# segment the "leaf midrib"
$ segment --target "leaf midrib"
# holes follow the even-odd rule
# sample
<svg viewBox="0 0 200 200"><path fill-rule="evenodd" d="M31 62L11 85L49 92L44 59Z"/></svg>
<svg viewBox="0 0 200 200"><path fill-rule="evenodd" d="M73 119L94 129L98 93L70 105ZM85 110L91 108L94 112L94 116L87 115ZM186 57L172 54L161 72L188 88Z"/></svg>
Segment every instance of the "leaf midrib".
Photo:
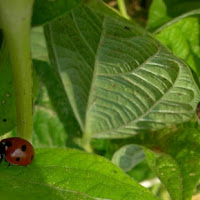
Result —
<svg viewBox="0 0 200 200"><path fill-rule="evenodd" d="M104 32L105 28L105 16L102 21L102 29L101 27L102 31L101 34L97 48L96 54L94 60L94 69L92 81L90 87L88 100L86 108L85 121L85 129L84 133L86 134L90 133L88 132L89 126L88 124L89 120L89 112L90 104L91 104L94 91L95 88L94 87L97 76L96 73L97 75L97 67L99 63L98 62L99 53L100 47L102 43L103 39L104 41L104 36L103 38L105 31Z"/></svg>

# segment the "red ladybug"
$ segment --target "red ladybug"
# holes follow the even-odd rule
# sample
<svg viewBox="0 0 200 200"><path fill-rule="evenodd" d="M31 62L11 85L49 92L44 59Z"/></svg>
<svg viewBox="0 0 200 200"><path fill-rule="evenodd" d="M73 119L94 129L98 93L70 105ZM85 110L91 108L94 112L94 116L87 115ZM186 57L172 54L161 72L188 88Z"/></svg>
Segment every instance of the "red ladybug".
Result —
<svg viewBox="0 0 200 200"><path fill-rule="evenodd" d="M4 139L0 141L0 163L5 157L5 162L6 160L9 164L20 165L28 165L33 161L34 155L34 151L33 147L27 140L17 137L13 137L5 139Z"/></svg>

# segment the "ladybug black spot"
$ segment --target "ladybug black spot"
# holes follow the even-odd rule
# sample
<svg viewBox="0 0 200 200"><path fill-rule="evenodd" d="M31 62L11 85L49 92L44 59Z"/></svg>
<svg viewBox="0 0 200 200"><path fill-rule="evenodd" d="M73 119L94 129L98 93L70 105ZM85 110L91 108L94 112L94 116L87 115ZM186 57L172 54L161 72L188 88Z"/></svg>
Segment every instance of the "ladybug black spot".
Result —
<svg viewBox="0 0 200 200"><path fill-rule="evenodd" d="M20 158L18 157L17 156L16 161L20 161Z"/></svg>
<svg viewBox="0 0 200 200"><path fill-rule="evenodd" d="M24 146L21 146L21 150L24 151L26 151L27 146L26 145L22 145Z"/></svg>
<svg viewBox="0 0 200 200"><path fill-rule="evenodd" d="M12 146L12 143L10 141L6 141L5 144L5 146L10 147Z"/></svg>
<svg viewBox="0 0 200 200"><path fill-rule="evenodd" d="M6 122L8 120L4 118L4 119L1 120L4 122Z"/></svg>
<svg viewBox="0 0 200 200"><path fill-rule="evenodd" d="M34 155L32 155L31 158L32 161L34 156Z"/></svg>

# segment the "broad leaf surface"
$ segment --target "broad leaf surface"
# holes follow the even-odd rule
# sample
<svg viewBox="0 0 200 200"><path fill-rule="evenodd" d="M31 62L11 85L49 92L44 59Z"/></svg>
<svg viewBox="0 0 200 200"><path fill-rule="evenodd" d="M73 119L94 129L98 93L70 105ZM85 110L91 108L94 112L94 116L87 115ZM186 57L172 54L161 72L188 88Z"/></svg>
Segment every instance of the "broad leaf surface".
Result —
<svg viewBox="0 0 200 200"><path fill-rule="evenodd" d="M53 131L50 127L51 123L50 119L52 115L46 115L46 122L49 121L47 124L49 124L48 126L52 135L57 135L55 136L59 141L58 137L59 139L60 133L65 139L64 134L68 135L67 136L67 140L65 140L66 145L69 146L74 147L74 138L76 137L80 137L81 135L80 128L69 103L68 100L67 96L65 92L63 84L58 73L55 68L52 68L48 63L36 60L33 61L35 62L33 62L40 80L43 85L46 89L48 94L48 99L50 106L42 105L40 104L45 104L41 102L42 98L38 99L39 105L40 106L47 108L48 112L53 112L55 117L58 119L56 120L59 125L57 128L59 127L63 130L58 131L58 130L53 133ZM35 119L37 122L38 126L41 131L36 132L36 136L38 133L38 137L46 137L45 135L47 134L47 140L49 136L53 141L54 139L49 135L47 129L45 132L41 133L43 127L45 123L41 123L42 118L40 121L35 115Z"/></svg>
<svg viewBox="0 0 200 200"><path fill-rule="evenodd" d="M44 35L44 32L42 27L35 27L31 29L31 45L32 59L35 59L44 61L48 62L49 61L47 49L46 43Z"/></svg>
<svg viewBox="0 0 200 200"><path fill-rule="evenodd" d="M185 13L195 12L195 10L200 9L200 4L199 0L190 0L192 1L184 0L153 0L151 6L149 10L149 14L147 24L147 29L153 31L171 20L178 17L179 16L187 14Z"/></svg>
<svg viewBox="0 0 200 200"><path fill-rule="evenodd" d="M64 85L65 91L72 107L74 113L84 133L96 137L122 137L135 134L139 131L148 130L155 130L163 128L172 124L189 120L193 115L200 97L199 91L195 83L188 67L184 62L177 58L164 47L160 44L139 26L123 19L110 9L98 1L89 1L89 4L73 11L69 14L46 26L45 31L52 65L56 68Z"/></svg>
<svg viewBox="0 0 200 200"><path fill-rule="evenodd" d="M88 200L92 199L97 200L148 200L156 200L152 193L138 184L134 180L124 173L117 167L109 161L104 158L98 156L75 150L63 149L36 149L36 155L33 163L27 167L19 166L12 166L7 169L7 162L0 166L1 170L0 182L1 196L9 200L12 199L28 199L33 200L37 199L60 200L64 199L69 200Z"/></svg>
<svg viewBox="0 0 200 200"><path fill-rule="evenodd" d="M200 75L199 65L200 61L200 57L199 36L200 34L199 29L199 22L198 18L192 17L194 18L186 18L179 21L165 28L155 36L160 40L158 41L160 41L167 46L172 50L174 54L185 60L198 75Z"/></svg>
<svg viewBox="0 0 200 200"><path fill-rule="evenodd" d="M112 162L118 166L124 171L126 172L131 170L133 168L139 163L145 159L145 156L143 148L141 146L134 144L129 144L131 145L126 145L121 148L116 152L115 153L112 158Z"/></svg>
<svg viewBox="0 0 200 200"><path fill-rule="evenodd" d="M10 63L7 49L5 45L5 43L4 41L0 50L0 135L4 134L14 128L16 123L15 98L14 90L13 85L12 76L11 65Z"/></svg>
<svg viewBox="0 0 200 200"><path fill-rule="evenodd" d="M41 98L38 98L39 104L36 104L34 110L34 116L33 137L33 143L34 147L66 147L67 135L65 131L64 126L61 122L56 113L50 105L51 103L48 97L48 95L46 91L44 86L41 84L39 96Z"/></svg>
<svg viewBox="0 0 200 200"><path fill-rule="evenodd" d="M154 172L159 178L169 192L171 196L172 200L187 200L191 199L193 191L199 182L200 176L200 169L199 171L200 159L199 155L200 153L200 130L197 124L188 123L183 126L177 132L173 132L168 135L164 135L160 134L156 139L156 141L154 136L154 144L151 150L145 150L146 158L149 165Z"/></svg>
<svg viewBox="0 0 200 200"><path fill-rule="evenodd" d="M57 18L67 12L79 5L83 0L55 0L57 1L51 0L35 0L34 5L32 21L32 25L35 26L41 25L50 21L56 18Z"/></svg>
<svg viewBox="0 0 200 200"><path fill-rule="evenodd" d="M168 16L167 10L167 6L164 1L165 0L153 0L149 10L147 25L147 29L152 31L157 28L161 26L170 20L172 19L170 18L172 17Z"/></svg>

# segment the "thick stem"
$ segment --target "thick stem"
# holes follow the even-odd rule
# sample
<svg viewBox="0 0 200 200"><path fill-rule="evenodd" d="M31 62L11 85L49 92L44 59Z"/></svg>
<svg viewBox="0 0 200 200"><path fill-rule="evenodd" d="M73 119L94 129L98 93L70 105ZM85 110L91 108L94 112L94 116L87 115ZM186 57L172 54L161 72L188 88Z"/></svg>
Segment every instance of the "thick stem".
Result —
<svg viewBox="0 0 200 200"><path fill-rule="evenodd" d="M119 10L122 16L127 19L130 19L129 15L128 15L125 3L125 0L117 0Z"/></svg>
<svg viewBox="0 0 200 200"><path fill-rule="evenodd" d="M16 118L17 126L17 136L24 138L31 141L32 135L32 131L33 121L32 117L33 111L33 92L32 69L31 49L30 44L30 27L31 21L33 0L0 0L0 18L1 26L3 30L9 52L10 57L12 66L12 71L14 83L15 90L16 104L16 112L17 120Z"/></svg>
<svg viewBox="0 0 200 200"><path fill-rule="evenodd" d="M82 139L80 141L80 146L86 151L90 153L94 152L93 151L92 147L90 143L91 141L91 137L86 134L84 134Z"/></svg>

